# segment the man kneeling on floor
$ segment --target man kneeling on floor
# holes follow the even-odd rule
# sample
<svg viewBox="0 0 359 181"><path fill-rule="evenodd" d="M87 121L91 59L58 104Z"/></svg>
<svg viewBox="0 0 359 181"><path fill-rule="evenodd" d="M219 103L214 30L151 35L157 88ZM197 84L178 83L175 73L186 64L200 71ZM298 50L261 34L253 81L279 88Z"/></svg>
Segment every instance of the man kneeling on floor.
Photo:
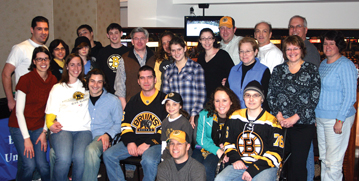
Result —
<svg viewBox="0 0 359 181"><path fill-rule="evenodd" d="M245 103L247 108L238 110L233 112L226 124L226 135L224 139L224 145L225 153L229 158L229 165L221 172L216 176L215 181L243 180L248 181L275 181L276 179L277 168L282 160L282 155L284 146L283 137L283 130L276 118L261 107L262 104L265 98L262 87L258 81L251 81L246 87L243 94Z"/></svg>
<svg viewBox="0 0 359 181"><path fill-rule="evenodd" d="M206 176L205 169L203 165L191 157L189 157L188 152L191 146L189 142L189 138L184 131L178 130L174 130L170 135L167 140L170 153L172 157L171 159L167 159L158 166L157 181L164 181L168 180L175 181L206 181Z"/></svg>

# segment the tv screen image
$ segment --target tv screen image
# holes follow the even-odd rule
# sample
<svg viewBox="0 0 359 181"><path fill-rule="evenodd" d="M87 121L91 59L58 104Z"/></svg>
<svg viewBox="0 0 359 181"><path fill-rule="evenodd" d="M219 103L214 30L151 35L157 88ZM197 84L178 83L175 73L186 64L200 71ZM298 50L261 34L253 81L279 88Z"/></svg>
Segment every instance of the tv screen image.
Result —
<svg viewBox="0 0 359 181"><path fill-rule="evenodd" d="M199 36L200 31L205 28L210 28L214 32L215 36L219 37L219 24L220 18L223 16L185 16L185 23L184 21L185 27L185 39L188 41L197 41Z"/></svg>

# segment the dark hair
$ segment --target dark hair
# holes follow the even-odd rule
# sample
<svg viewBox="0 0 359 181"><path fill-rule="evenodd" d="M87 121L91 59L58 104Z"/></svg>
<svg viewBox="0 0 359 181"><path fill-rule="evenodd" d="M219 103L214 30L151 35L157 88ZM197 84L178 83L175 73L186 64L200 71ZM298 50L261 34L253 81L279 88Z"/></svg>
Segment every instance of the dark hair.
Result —
<svg viewBox="0 0 359 181"><path fill-rule="evenodd" d="M87 46L89 47L88 53L86 57L87 60L91 60L91 45L90 45L85 42L80 43L76 48L75 46L75 54L76 52L79 56L79 50Z"/></svg>
<svg viewBox="0 0 359 181"><path fill-rule="evenodd" d="M186 48L186 44L184 40L180 37L178 36L174 36L176 37L173 37L169 44L171 50L171 46L175 44L177 44L181 46L182 48ZM187 52L188 54L187 50L185 53L185 57L188 57Z"/></svg>
<svg viewBox="0 0 359 181"><path fill-rule="evenodd" d="M166 36L170 36L172 40L175 35L171 32L166 30L166 31L161 34L159 38L158 52L157 50L155 57L155 58L157 62L161 62L165 59L168 59L167 54L163 48L162 39L162 38Z"/></svg>
<svg viewBox="0 0 359 181"><path fill-rule="evenodd" d="M252 46L254 52L257 50L259 50L259 48L258 44L254 38L249 37L245 37L239 41L238 46L238 50L240 50L241 45L244 43L250 43Z"/></svg>
<svg viewBox="0 0 359 181"><path fill-rule="evenodd" d="M90 33L94 31L93 30L92 27L87 24L82 24L84 25L80 25L77 29L76 32L78 37L79 35L78 30L79 32L79 30L84 28L88 30Z"/></svg>
<svg viewBox="0 0 359 181"><path fill-rule="evenodd" d="M204 49L200 41L200 37L204 32L208 32L211 33L214 39L213 46L215 48L219 48L220 46L214 33L212 30L213 29L207 28L205 28L201 30L199 36L198 45L197 47L200 52L203 52L204 50Z"/></svg>
<svg viewBox="0 0 359 181"><path fill-rule="evenodd" d="M254 32L255 31L258 25L263 23L267 25L269 28L269 32L272 32L272 25L269 23L265 21L260 21L262 22L257 23L254 28Z"/></svg>
<svg viewBox="0 0 359 181"><path fill-rule="evenodd" d="M141 67L138 72L138 79L140 76L140 72L143 71L151 71L153 76L154 76L155 79L156 75L155 72L153 68L147 65L145 65Z"/></svg>
<svg viewBox="0 0 359 181"><path fill-rule="evenodd" d="M31 27L34 29L37 25L37 22L46 22L49 27L49 23L48 19L42 16L37 16L33 18L31 23Z"/></svg>
<svg viewBox="0 0 359 181"><path fill-rule="evenodd" d="M59 83L65 83L68 87L69 79L69 74L67 69L68 67L68 65L73 58L78 57L81 61L80 60L82 68L80 75L79 74L78 78L83 84L84 89L86 84L85 85L84 72L84 65L82 60L80 56L74 53L70 53L65 59L65 64L63 68L63 71L61 81L60 79Z"/></svg>
<svg viewBox="0 0 359 181"><path fill-rule="evenodd" d="M92 75L102 75L103 79L103 87L106 91L107 89L107 85L106 78L104 72L100 69L95 68L93 69L87 73L86 78L86 83L87 83L86 87L88 90L88 84Z"/></svg>
<svg viewBox="0 0 359 181"><path fill-rule="evenodd" d="M346 43L344 39L344 34L340 31L334 30L330 30L328 31L323 35L321 43L324 44L324 41L325 39L330 40L334 40L337 47L338 47L340 53L342 51L346 48Z"/></svg>
<svg viewBox="0 0 359 181"><path fill-rule="evenodd" d="M301 49L301 59L303 59L305 57L306 53L306 48L304 42L302 38L296 35L292 35L285 38L282 42L282 50L284 59L287 60L286 50L288 45L292 45L297 46Z"/></svg>
<svg viewBox="0 0 359 181"><path fill-rule="evenodd" d="M56 39L52 41L49 46L49 50L51 55L53 55L54 50L58 45L62 44L65 49L66 52L65 57L68 55L69 55L69 49L68 45L62 40L60 39ZM55 58L54 56L51 58Z"/></svg>
<svg viewBox="0 0 359 181"><path fill-rule="evenodd" d="M235 111L241 108L240 106L240 102L237 96L232 90L227 87L221 86L220 86L215 89L215 90L211 95L209 100L206 104L204 109L207 111L208 111L207 117L212 117L214 113L215 114L218 112L215 110L214 101L214 96L216 92L220 91L224 91L229 97L232 103L229 110L226 115L227 117L227 118Z"/></svg>
<svg viewBox="0 0 359 181"><path fill-rule="evenodd" d="M51 60L51 55L47 48L46 48L43 46L38 46L40 47L36 47L33 52L32 57L31 63L28 69L30 71L32 71L35 67L36 69L36 64L35 66L34 61L36 58L38 53L42 52L48 55L49 60ZM50 71L50 66L49 69Z"/></svg>
<svg viewBox="0 0 359 181"><path fill-rule="evenodd" d="M107 30L107 34L108 34L110 30L115 29L116 29L120 32L122 32L122 27L117 23L111 23L107 28L106 32Z"/></svg>
<svg viewBox="0 0 359 181"><path fill-rule="evenodd" d="M188 112L183 109L183 101L181 101L180 104L182 108L179 110L179 113L183 116L188 119L190 115L189 114ZM168 99L165 103L165 107L166 105L168 101Z"/></svg>

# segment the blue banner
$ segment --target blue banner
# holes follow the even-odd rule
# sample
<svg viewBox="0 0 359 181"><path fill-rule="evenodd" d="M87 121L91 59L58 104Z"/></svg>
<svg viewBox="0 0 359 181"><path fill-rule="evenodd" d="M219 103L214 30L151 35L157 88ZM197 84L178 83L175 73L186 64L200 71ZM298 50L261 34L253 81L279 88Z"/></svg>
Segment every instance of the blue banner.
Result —
<svg viewBox="0 0 359 181"><path fill-rule="evenodd" d="M9 132L8 122L8 118L4 118L6 119L0 119L0 171L0 180L3 181L11 180L15 179L17 170L17 166L18 154L13 141L12 142L11 136Z"/></svg>

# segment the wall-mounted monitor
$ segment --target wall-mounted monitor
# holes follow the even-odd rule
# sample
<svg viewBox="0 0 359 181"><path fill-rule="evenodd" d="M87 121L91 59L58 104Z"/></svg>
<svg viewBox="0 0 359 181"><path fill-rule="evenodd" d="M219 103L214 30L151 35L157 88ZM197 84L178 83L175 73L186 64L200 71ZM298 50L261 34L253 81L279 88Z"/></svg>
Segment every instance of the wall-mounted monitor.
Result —
<svg viewBox="0 0 359 181"><path fill-rule="evenodd" d="M219 37L219 23L220 19L224 16L186 16L184 17L185 31L185 40L188 41L198 41L199 34L202 29L205 28L210 28L215 34L215 36Z"/></svg>

